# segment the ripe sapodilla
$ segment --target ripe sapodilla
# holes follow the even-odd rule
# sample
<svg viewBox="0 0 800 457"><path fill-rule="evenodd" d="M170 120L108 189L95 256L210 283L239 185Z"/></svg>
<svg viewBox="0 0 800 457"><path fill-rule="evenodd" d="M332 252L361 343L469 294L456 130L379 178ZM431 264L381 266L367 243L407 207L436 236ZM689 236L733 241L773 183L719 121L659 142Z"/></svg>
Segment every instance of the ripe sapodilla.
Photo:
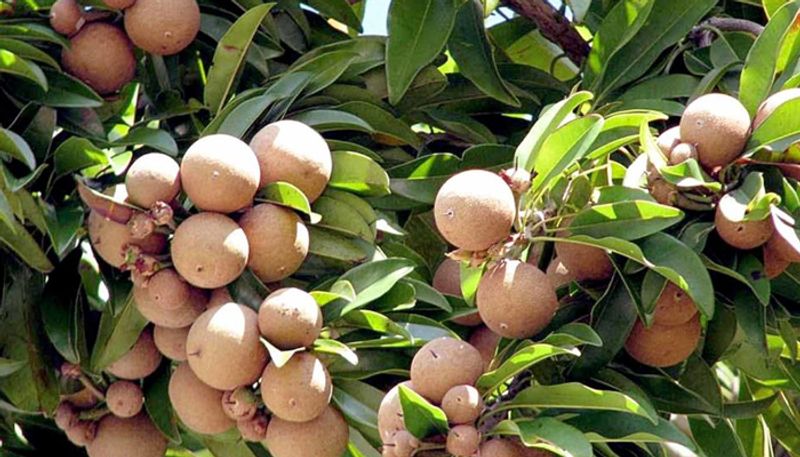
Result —
<svg viewBox="0 0 800 457"><path fill-rule="evenodd" d="M484 371L488 371L489 368L494 357L499 343L502 337L494 332L486 326L480 326L473 331L468 340L469 343L478 350L484 363Z"/></svg>
<svg viewBox="0 0 800 457"><path fill-rule="evenodd" d="M687 293L671 282L668 282L659 296L656 303L653 323L659 325L681 325L688 321L698 313L698 309L695 303Z"/></svg>
<svg viewBox="0 0 800 457"><path fill-rule="evenodd" d="M575 281L575 277L557 257L552 259L547 269L546 274L547 278L549 279L551 284L556 290L563 286Z"/></svg>
<svg viewBox="0 0 800 457"><path fill-rule="evenodd" d="M125 11L124 20L126 32L137 46L152 54L161 55L170 55L178 53L187 47L195 38L200 28L201 16L199 6L196 0L136 0L136 2Z"/></svg>
<svg viewBox="0 0 800 457"><path fill-rule="evenodd" d="M190 327L176 328L171 328L155 326L153 332L155 344L161 354L171 360L181 362L187 360L186 347L186 342Z"/></svg>
<svg viewBox="0 0 800 457"><path fill-rule="evenodd" d="M62 63L66 71L87 84L101 95L107 95L118 91L134 78L136 69L136 60L130 40L120 28L110 24L99 22L84 25L78 33L74 35L70 41L70 46L62 51Z"/></svg>
<svg viewBox="0 0 800 457"><path fill-rule="evenodd" d="M346 449L349 437L349 428L347 423L339 412L329 405L317 418L308 422L289 422L274 416L268 427L266 443L269 451L273 457L340 457Z"/></svg>
<svg viewBox="0 0 800 457"><path fill-rule="evenodd" d="M89 457L152 457L161 457L165 454L167 447L167 441L145 413L141 413L135 417L124 419L112 415L108 415L101 419L98 425L95 439L86 447Z"/></svg>
<svg viewBox="0 0 800 457"><path fill-rule="evenodd" d="M377 426L382 442L388 443L393 434L401 430L405 430L404 416L399 396L399 386L404 386L414 391L411 381L405 381L395 386L386 393L381 402L378 411L378 419Z"/></svg>
<svg viewBox="0 0 800 457"><path fill-rule="evenodd" d="M103 0L103 3L110 8L117 9L125 9L129 7L134 4L136 0Z"/></svg>
<svg viewBox="0 0 800 457"><path fill-rule="evenodd" d="M699 314L695 314L695 316L683 324L671 326L653 324L650 328L646 328L638 319L625 344L625 348L629 355L642 364L654 367L667 367L675 365L687 359L695 349L701 337L701 327Z"/></svg>
<svg viewBox="0 0 800 457"><path fill-rule="evenodd" d="M162 360L162 356L156 347L154 343L152 332L150 329L145 329L140 335L138 339L131 349L124 355L106 368L107 372L121 379L130 380L136 380L144 378L155 372Z"/></svg>
<svg viewBox="0 0 800 457"><path fill-rule="evenodd" d="M437 194L434 206L435 223L439 231L447 241L459 248L470 251L482 251L509 236L516 214L516 205L513 193L507 184L496 174L482 170L468 170L455 175L447 180Z"/></svg>
<svg viewBox="0 0 800 457"><path fill-rule="evenodd" d="M432 284L435 289L441 293L458 297L462 297L460 273L460 263L450 258L445 258L440 264L435 273L433 279ZM460 325L469 326L476 326L482 324L482 320L476 309L474 313L469 314L452 319L452 321Z"/></svg>
<svg viewBox="0 0 800 457"><path fill-rule="evenodd" d="M675 126L662 132L659 136L656 141L661 151L668 160L674 147L681 143L680 134L680 126Z"/></svg>
<svg viewBox="0 0 800 457"><path fill-rule="evenodd" d="M392 450L392 457L411 457L420 446L419 440L406 430L401 430L394 433L389 442L384 444L384 450Z"/></svg>
<svg viewBox="0 0 800 457"><path fill-rule="evenodd" d="M85 22L83 15L83 10L76 0L58 0L50 7L50 23L52 28L60 34L70 36L78 32Z"/></svg>
<svg viewBox="0 0 800 457"><path fill-rule="evenodd" d="M132 163L126 174L125 183L130 202L141 207L149 209L158 201L169 203L177 196L181 189L180 178L180 167L176 161L168 155L160 153L150 153L142 156Z"/></svg>
<svg viewBox="0 0 800 457"><path fill-rule="evenodd" d="M723 203L726 197L723 197L715 212L715 228L720 237L729 245L742 250L746 250L753 249L764 244L769 240L773 233L774 227L770 218L766 218L762 220L742 221L736 221L728 219L723 210Z"/></svg>
<svg viewBox="0 0 800 457"><path fill-rule="evenodd" d="M125 418L129 418L135 416L141 412L144 402L144 396L141 388L139 385L129 381L117 381L109 386L106 392L106 402L111 413L118 417Z"/></svg>
<svg viewBox="0 0 800 457"><path fill-rule="evenodd" d="M91 211L88 218L87 227L90 239L96 253L109 264L117 268L122 267L126 262L125 249L130 246L137 246L146 254L158 254L164 250L167 242L165 236L159 233L154 233L141 240L133 239L127 225L118 223L101 215L95 211Z"/></svg>
<svg viewBox="0 0 800 457"><path fill-rule="evenodd" d="M573 276L577 281L592 280L604 280L610 278L613 272L613 267L607 253L601 248L574 243L564 242L557 242L555 245L556 255L560 261ZM565 237L569 236L569 232L565 230L558 233L558 237Z"/></svg>
<svg viewBox="0 0 800 457"><path fill-rule="evenodd" d="M478 418L482 412L484 405L480 392L474 387L470 385L460 385L452 388L447 392L443 398L441 406L451 424L463 424L474 423Z"/></svg>
<svg viewBox="0 0 800 457"><path fill-rule="evenodd" d="M319 306L314 298L305 291L295 288L283 288L271 293L262 303L258 312L258 319L260 332L269 342L280 349L288 350L312 345L319 335L323 324L323 317Z"/></svg>
<svg viewBox="0 0 800 457"><path fill-rule="evenodd" d="M183 328L192 324L206 309L207 298L205 290L194 288L190 289L189 298L179 306L173 309L169 309L159 306L156 301L146 297L145 293L138 285L134 287L134 298L138 311L149 321L158 326L173 329Z"/></svg>
<svg viewBox="0 0 800 457"><path fill-rule="evenodd" d="M249 442L262 442L266 440L267 433L269 422L267 415L262 412L258 412L254 417L237 421L237 428L242 437L243 440Z"/></svg>
<svg viewBox="0 0 800 457"><path fill-rule="evenodd" d="M446 446L447 452L456 457L468 457L472 456L478 451L480 444L480 434L476 428L472 425L458 425L451 428L447 436Z"/></svg>
<svg viewBox="0 0 800 457"><path fill-rule="evenodd" d="M171 375L168 389L170 401L176 414L189 429L202 434L215 434L222 433L234 427L236 423L228 417L223 410L222 401L223 392L208 386L197 377L187 363L181 363Z"/></svg>
<svg viewBox="0 0 800 457"><path fill-rule="evenodd" d="M524 457L522 451L518 445L506 438L494 438L481 444L478 455L489 457Z"/></svg>
<svg viewBox="0 0 800 457"><path fill-rule="evenodd" d="M290 209L267 203L257 205L248 211L240 218L239 223L247 237L250 248L248 266L261 280L267 283L282 280L296 272L300 267L308 254L310 238L307 227L296 213Z"/></svg>
<svg viewBox="0 0 800 457"><path fill-rule="evenodd" d="M326 368L318 358L307 352L298 352L286 364L279 368L272 362L266 366L262 377L261 392L265 405L276 416L286 421L295 422L306 422L312 420L321 414L327 407L330 402L332 391L331 379Z"/></svg>
<svg viewBox="0 0 800 457"><path fill-rule="evenodd" d="M453 387L459 385L473 385L483 372L483 361L479 352L466 342L447 337L441 337L428 342L417 352L412 361L410 372L410 378L416 392L434 403L440 403L445 394Z"/></svg>
<svg viewBox="0 0 800 457"><path fill-rule="evenodd" d="M137 303L152 302L152 306L155 306L165 310L174 310L179 308L185 304L190 298L192 292L192 288L173 268L166 268L159 271L142 283L134 286L134 296Z"/></svg>
<svg viewBox="0 0 800 457"><path fill-rule="evenodd" d="M729 164L741 154L748 138L751 120L746 108L736 99L727 95L716 93L712 93L697 98L686 107L680 122L680 133L681 141L696 146L699 161L705 168L711 170Z"/></svg>

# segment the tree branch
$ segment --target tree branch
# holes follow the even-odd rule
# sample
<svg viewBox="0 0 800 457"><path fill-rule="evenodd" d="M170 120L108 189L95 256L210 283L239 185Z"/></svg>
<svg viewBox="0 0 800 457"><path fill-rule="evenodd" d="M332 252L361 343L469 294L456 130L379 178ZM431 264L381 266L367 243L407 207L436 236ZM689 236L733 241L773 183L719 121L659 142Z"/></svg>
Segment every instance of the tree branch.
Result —
<svg viewBox="0 0 800 457"><path fill-rule="evenodd" d="M711 44L714 31L729 32L742 32L749 33L757 37L763 32L764 27L758 23L743 19L720 17L712 17L693 28L689 35L690 39L695 42L698 47L705 47Z"/></svg>
<svg viewBox="0 0 800 457"><path fill-rule="evenodd" d="M544 37L557 44L564 50L566 55L577 65L581 65L589 53L590 49L589 45L578 32L567 18L545 0L504 0L505 4L520 15L534 22Z"/></svg>

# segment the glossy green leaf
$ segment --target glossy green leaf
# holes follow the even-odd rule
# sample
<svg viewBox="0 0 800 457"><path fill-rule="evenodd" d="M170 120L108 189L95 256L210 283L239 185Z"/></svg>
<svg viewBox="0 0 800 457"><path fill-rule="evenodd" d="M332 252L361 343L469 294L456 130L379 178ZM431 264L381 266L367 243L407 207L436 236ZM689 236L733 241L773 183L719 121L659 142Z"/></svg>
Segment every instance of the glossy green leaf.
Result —
<svg viewBox="0 0 800 457"><path fill-rule="evenodd" d="M785 151L790 146L800 140L800 99L793 99L785 102L778 106L752 133L745 148L745 155L750 155L763 148L769 148L778 152Z"/></svg>
<svg viewBox="0 0 800 457"><path fill-rule="evenodd" d="M292 184L287 182L273 182L261 189L256 196L256 200L264 201L276 204L298 211L307 216L312 224L316 224L321 220L321 216L313 211L307 198L301 190Z"/></svg>
<svg viewBox="0 0 800 457"><path fill-rule="evenodd" d="M402 280L411 285L414 289L416 293L416 299L423 302L433 305L447 312L452 312L452 307L443 294L425 282L410 278L406 278Z"/></svg>
<svg viewBox="0 0 800 457"><path fill-rule="evenodd" d="M420 440L434 434L442 434L447 432L449 428L447 418L444 412L440 409L415 392L404 385L400 385L398 393L402 408L406 428L409 432Z"/></svg>
<svg viewBox="0 0 800 457"><path fill-rule="evenodd" d="M587 439L579 430L556 419L547 417L542 417L533 420L527 419L513 421L505 421L497 426L501 431L510 430L519 436L523 444L527 446L534 446L540 449L542 445L555 446L555 450L546 446L545 450L555 451L560 456L589 457L593 456L591 443Z"/></svg>
<svg viewBox="0 0 800 457"><path fill-rule="evenodd" d="M45 52L27 42L15 39L5 38L0 38L0 49L4 49L16 55L21 58L43 63L57 69L59 66L58 62Z"/></svg>
<svg viewBox="0 0 800 457"><path fill-rule="evenodd" d="M98 373L127 353L137 340L143 329L147 326L148 322L139 312L133 299L133 294L130 292L121 310L115 315L109 312L103 313L100 323L97 339L94 344L90 364L92 371Z"/></svg>
<svg viewBox="0 0 800 457"><path fill-rule="evenodd" d="M321 227L309 226L310 238L309 253L322 257L348 262L356 262L365 260L368 254L351 238Z"/></svg>
<svg viewBox="0 0 800 457"><path fill-rule="evenodd" d="M36 166L36 159L33 152L28 144L23 137L12 131L7 129L0 128L0 153L7 155L23 163L32 171Z"/></svg>
<svg viewBox="0 0 800 457"><path fill-rule="evenodd" d="M709 457L745 457L744 449L741 442L736 435L735 431L731 423L724 419L711 419L712 423L704 419L689 418L689 422L691 429L692 435L703 453Z"/></svg>
<svg viewBox="0 0 800 457"><path fill-rule="evenodd" d="M368 123L375 133L387 136L392 139L414 147L418 149L422 144L421 140L413 130L404 122L385 110L379 107L369 103L358 101L353 101L338 106L337 109L354 114Z"/></svg>
<svg viewBox="0 0 800 457"><path fill-rule="evenodd" d="M350 281L356 293L356 299L344 306L333 309L329 306L324 309L326 316L343 316L350 311L360 308L386 294L398 281L412 272L415 264L406 259L394 258L371 262L353 268L340 277L339 281Z"/></svg>
<svg viewBox="0 0 800 457"><path fill-rule="evenodd" d="M367 156L353 152L343 151L332 151L333 169L329 184L331 188L349 191L359 195L368 196L380 196L389 194L389 188L390 184L388 175L379 164Z"/></svg>
<svg viewBox="0 0 800 457"><path fill-rule="evenodd" d="M47 92L48 86L47 78L39 66L35 63L23 58L9 50L4 49L0 49L0 73L4 73L8 74L29 80L36 84Z"/></svg>
<svg viewBox="0 0 800 457"><path fill-rule="evenodd" d="M557 356L564 355L577 356L581 353L575 349L567 349L547 344L540 343L527 346L512 355L500 365L497 369L483 374L478 380L476 386L483 391L488 394L493 392L514 376L529 368L537 363Z"/></svg>
<svg viewBox="0 0 800 457"><path fill-rule="evenodd" d="M147 146L156 150L176 157L178 153L178 147L172 136L164 130L147 128L137 128L132 130L125 136L113 142L112 146Z"/></svg>
<svg viewBox="0 0 800 457"><path fill-rule="evenodd" d="M577 213L570 225L571 233L591 236L597 238L613 236L628 240L634 240L648 236L666 229L681 221L684 215L680 209L647 201L624 201L613 203L596 205L585 209Z"/></svg>
<svg viewBox="0 0 800 457"><path fill-rule="evenodd" d="M363 119L355 115L343 111L328 109L314 109L316 110L306 111L293 115L292 119L303 123L321 132L351 130L369 133L373 133L372 127Z"/></svg>
<svg viewBox="0 0 800 457"><path fill-rule="evenodd" d="M606 411L581 414L566 420L566 423L581 430L592 443L611 442L657 443L676 443L695 451L696 447L691 439L684 434L673 424L665 419L659 418L656 424L643 417L626 413Z"/></svg>
<svg viewBox="0 0 800 457"><path fill-rule="evenodd" d="M172 370L170 363L162 363L161 367L152 375L146 379L144 384L145 404L145 408L148 414L159 431L174 444L180 444L181 440L174 412L169 397L168 388Z"/></svg>
<svg viewBox="0 0 800 457"><path fill-rule="evenodd" d="M73 136L68 139L58 146L54 152L54 165L56 173L61 175L77 171L86 168L96 166L107 166L111 163L108 155L96 146L89 139Z"/></svg>
<svg viewBox="0 0 800 457"><path fill-rule="evenodd" d="M347 50L340 50L322 54L292 67L289 71L295 73L304 72L312 75L307 87L309 93L316 93L336 82L359 56L359 54L355 52Z"/></svg>
<svg viewBox="0 0 800 457"><path fill-rule="evenodd" d="M23 361L14 360L0 357L0 377L5 377L15 373L24 367L27 364Z"/></svg>
<svg viewBox="0 0 800 457"><path fill-rule="evenodd" d="M26 263L33 268L41 272L45 273L50 271L54 268L52 263L36 241L22 224L13 219L4 224L0 224L0 242L15 253Z"/></svg>

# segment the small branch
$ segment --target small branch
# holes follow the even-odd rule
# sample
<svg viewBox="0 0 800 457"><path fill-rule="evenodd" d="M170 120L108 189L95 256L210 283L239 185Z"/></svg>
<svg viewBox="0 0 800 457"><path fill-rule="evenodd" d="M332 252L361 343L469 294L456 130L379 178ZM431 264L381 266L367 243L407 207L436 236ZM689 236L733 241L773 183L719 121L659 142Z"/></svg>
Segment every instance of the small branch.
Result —
<svg viewBox="0 0 800 457"><path fill-rule="evenodd" d="M764 26L755 22L743 19L720 17L712 17L693 28L688 37L696 43L698 47L705 47L710 45L712 40L712 34L716 32L743 32L758 36L763 32Z"/></svg>
<svg viewBox="0 0 800 457"><path fill-rule="evenodd" d="M545 0L504 0L505 4L520 15L534 22L544 37L560 46L574 63L581 65L589 53L590 47L568 19L555 8Z"/></svg>
<svg viewBox="0 0 800 457"><path fill-rule="evenodd" d="M486 419L480 424L479 431L484 434L490 431L506 417L508 411L495 412L503 403L512 399L517 396L520 392L526 388L532 376L530 372L523 372L516 377L509 386L507 390L493 403L488 407L484 416Z"/></svg>

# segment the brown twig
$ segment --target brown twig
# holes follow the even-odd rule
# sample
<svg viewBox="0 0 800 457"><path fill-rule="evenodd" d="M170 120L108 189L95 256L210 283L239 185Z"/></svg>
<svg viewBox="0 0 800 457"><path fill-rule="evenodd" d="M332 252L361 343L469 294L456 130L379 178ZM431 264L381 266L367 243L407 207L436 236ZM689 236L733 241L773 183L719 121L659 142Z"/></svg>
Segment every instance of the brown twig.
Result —
<svg viewBox="0 0 800 457"><path fill-rule="evenodd" d="M570 21L546 0L504 0L504 3L518 14L534 22L544 37L560 46L571 60L578 65L581 65L591 50L589 45L578 32Z"/></svg>
<svg viewBox="0 0 800 457"><path fill-rule="evenodd" d="M523 390L527 387L532 376L531 372L523 372L516 376L505 392L498 397L492 404L487 407L487 412L483 415L486 419L480 424L479 431L484 434L492 430L498 424L503 421L506 416L506 411L495 412L503 403L509 401L515 397Z"/></svg>
<svg viewBox="0 0 800 457"><path fill-rule="evenodd" d="M696 26L692 30L689 35L690 39L695 42L698 47L705 47L710 45L714 31L729 32L743 32L758 36L763 32L764 26L755 22L743 19L720 17L712 17Z"/></svg>

